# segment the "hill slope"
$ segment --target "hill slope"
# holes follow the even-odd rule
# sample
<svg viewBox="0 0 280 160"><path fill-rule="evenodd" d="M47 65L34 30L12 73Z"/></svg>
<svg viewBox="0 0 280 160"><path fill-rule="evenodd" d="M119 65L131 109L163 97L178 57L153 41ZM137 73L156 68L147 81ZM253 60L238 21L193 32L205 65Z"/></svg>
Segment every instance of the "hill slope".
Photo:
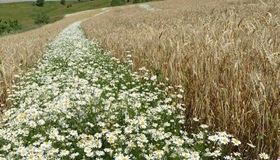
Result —
<svg viewBox="0 0 280 160"><path fill-rule="evenodd" d="M33 18L36 13L40 12L44 12L51 17L51 22L56 21L64 17L65 14L73 13L81 11L94 9L106 7L110 7L111 0L92 0L94 1L74 2L66 2L66 5L61 5L59 1L53 2L45 2L45 3L44 7L40 7L34 6L34 2L28 2L6 3L0 3L0 19L7 20L11 19L12 20L19 20L19 22L23 25L23 29L26 29L35 27L34 21ZM66 6L71 5L71 8Z"/></svg>

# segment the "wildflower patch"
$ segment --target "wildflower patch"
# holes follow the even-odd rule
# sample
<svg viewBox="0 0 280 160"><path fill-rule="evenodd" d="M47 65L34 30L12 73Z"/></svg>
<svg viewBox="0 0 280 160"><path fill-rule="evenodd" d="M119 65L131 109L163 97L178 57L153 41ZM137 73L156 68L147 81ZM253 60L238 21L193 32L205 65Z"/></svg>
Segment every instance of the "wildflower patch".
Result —
<svg viewBox="0 0 280 160"><path fill-rule="evenodd" d="M158 82L157 77L152 75L144 68L139 69L138 73L131 71L132 62L129 58L123 63L102 50L97 44L86 39L80 27L80 22L76 22L67 28L49 45L48 49L36 67L29 72L19 76L18 82L14 85L9 97L12 107L5 111L0 123L0 159L123 159L189 159L222 158L229 159L241 157L239 153L226 153L223 148L227 145L238 146L242 143L224 132L220 132L210 135L207 130L208 125L201 125L200 133L186 133L182 127L185 123L184 109L181 104L176 104L176 99L181 97L180 93L171 94L172 87ZM260 157L267 159L267 155L263 153ZM177 90L184 92L179 85Z"/></svg>

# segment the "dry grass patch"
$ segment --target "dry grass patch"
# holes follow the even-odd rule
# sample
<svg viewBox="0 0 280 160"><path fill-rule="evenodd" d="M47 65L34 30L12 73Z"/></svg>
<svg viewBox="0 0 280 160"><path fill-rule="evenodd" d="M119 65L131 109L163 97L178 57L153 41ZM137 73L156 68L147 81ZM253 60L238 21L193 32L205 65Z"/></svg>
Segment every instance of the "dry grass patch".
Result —
<svg viewBox="0 0 280 160"><path fill-rule="evenodd" d="M243 147L238 149L249 156L255 155L263 151L269 152L272 159L276 159L279 148L280 130L279 126L280 102L280 43L279 39L280 27L279 1L265 1L250 3L250 1L223 1L191 0L187 2L183 0L172 0L161 2L154 2L149 4L160 9L156 11L148 11L141 9L137 5L128 7L124 9L117 9L111 13L98 17L83 24L83 28L88 36L99 41L104 48L110 51L119 58L125 57L128 53L132 55L135 69L146 66L162 79L168 77L173 84L182 84L185 89L184 102L189 111L185 114L189 118L197 116L212 126L215 130L228 131L243 141ZM254 152L245 144L250 141L257 146Z"/></svg>
<svg viewBox="0 0 280 160"><path fill-rule="evenodd" d="M40 28L26 32L17 34L0 37L0 58L1 56L0 63L0 104L6 105L5 100L7 96L7 89L10 88L13 83L14 75L18 74L19 72L28 70L32 66L36 63L43 53L44 49L48 44L50 42L54 39L56 35L66 27L74 22L93 16L101 11L100 9L76 14L70 16L52 24L46 25ZM4 108L4 106L0 107L0 111Z"/></svg>

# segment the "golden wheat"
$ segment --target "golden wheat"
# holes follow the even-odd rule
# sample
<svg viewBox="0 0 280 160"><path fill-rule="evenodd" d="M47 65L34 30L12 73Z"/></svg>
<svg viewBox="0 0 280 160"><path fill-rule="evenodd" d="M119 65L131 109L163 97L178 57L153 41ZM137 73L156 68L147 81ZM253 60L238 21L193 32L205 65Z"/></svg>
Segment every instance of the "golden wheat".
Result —
<svg viewBox="0 0 280 160"><path fill-rule="evenodd" d="M280 57L279 53L280 47L280 25L279 1L264 1L256 2L246 1L192 0L188 1L180 0L167 0L167 1L148 3L154 8L159 8L154 11L148 11L141 8L136 4L125 8L117 8L110 13L85 22L82 27L86 32L87 36L100 42L105 49L110 51L120 59L128 54L133 55L134 69L145 66L163 79L167 76L173 84L182 84L185 89L184 102L188 110L186 118L199 117L216 130L227 130L243 141L244 145L239 149L249 156L265 150L269 152L272 159L276 159L279 148L280 130L279 126L280 102ZM248 140L257 145L257 149L253 152L245 145Z"/></svg>

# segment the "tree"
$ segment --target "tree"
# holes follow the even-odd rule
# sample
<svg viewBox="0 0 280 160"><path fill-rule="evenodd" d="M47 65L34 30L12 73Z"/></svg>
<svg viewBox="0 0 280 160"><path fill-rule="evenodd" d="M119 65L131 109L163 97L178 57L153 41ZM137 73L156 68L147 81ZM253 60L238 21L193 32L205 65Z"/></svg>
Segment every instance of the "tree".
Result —
<svg viewBox="0 0 280 160"><path fill-rule="evenodd" d="M66 0L61 0L60 4L61 3L63 5L65 5Z"/></svg>
<svg viewBox="0 0 280 160"><path fill-rule="evenodd" d="M40 7L43 7L44 5L44 0L36 0L36 5Z"/></svg>

